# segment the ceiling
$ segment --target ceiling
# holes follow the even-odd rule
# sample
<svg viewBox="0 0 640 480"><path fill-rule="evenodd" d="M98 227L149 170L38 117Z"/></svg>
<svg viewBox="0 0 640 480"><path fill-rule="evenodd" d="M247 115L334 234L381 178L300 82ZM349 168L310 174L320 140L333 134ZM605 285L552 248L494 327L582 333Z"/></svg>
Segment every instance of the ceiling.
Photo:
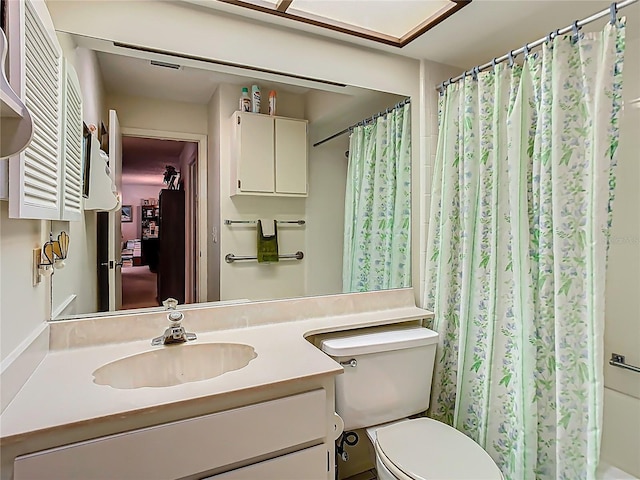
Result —
<svg viewBox="0 0 640 480"><path fill-rule="evenodd" d="M222 83L233 84L246 87L251 85L251 80L246 77L190 67L182 66L178 69L152 65L149 60L127 56L101 52L97 52L98 60L106 92L135 96L168 99L175 101L204 104L208 103L218 84ZM297 94L307 93L308 88L281 83L260 81L261 89L267 92L272 89ZM189 89L183 86L189 84Z"/></svg>
<svg viewBox="0 0 640 480"><path fill-rule="evenodd" d="M396 46L402 46L409 42L469 3L469 0L457 2L452 0L395 0L391 1L351 0L330 1L306 0L217 0L217 1L257 11L262 13L321 27L374 41Z"/></svg>
<svg viewBox="0 0 640 480"><path fill-rule="evenodd" d="M122 141L122 181L126 184L157 185L163 187L163 176L166 165L172 165L179 171L179 156L188 142L123 136Z"/></svg>
<svg viewBox="0 0 640 480"><path fill-rule="evenodd" d="M290 29L299 30L370 48L417 59L425 59L458 67L467 70L478 64L485 63L494 57L500 56L525 44L546 36L550 32L608 8L611 2L599 0L473 0L471 3L402 48L382 44L368 40L248 9L215 0L183 0L198 6L240 16L260 22L264 22ZM640 4L636 3L620 12L628 17L627 37L638 38L640 23ZM395 4L398 0L362 0L370 8ZM599 28L607 19L584 28ZM314 0L331 4L337 0Z"/></svg>

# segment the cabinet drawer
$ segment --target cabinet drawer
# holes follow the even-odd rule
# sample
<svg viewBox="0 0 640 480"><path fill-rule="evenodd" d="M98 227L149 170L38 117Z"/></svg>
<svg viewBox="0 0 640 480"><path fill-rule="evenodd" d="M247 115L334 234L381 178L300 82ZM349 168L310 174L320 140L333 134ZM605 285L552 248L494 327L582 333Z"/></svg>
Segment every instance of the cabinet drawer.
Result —
<svg viewBox="0 0 640 480"><path fill-rule="evenodd" d="M259 463L206 478L201 480L267 480L326 480L328 468L327 450L323 444L265 461Z"/></svg>
<svg viewBox="0 0 640 480"><path fill-rule="evenodd" d="M327 432L326 409L326 392L322 389L301 394L195 418L123 433L34 453L16 458L14 476L15 480L28 479L50 479L53 471L57 478L74 479L173 479L221 467L315 440L322 442Z"/></svg>

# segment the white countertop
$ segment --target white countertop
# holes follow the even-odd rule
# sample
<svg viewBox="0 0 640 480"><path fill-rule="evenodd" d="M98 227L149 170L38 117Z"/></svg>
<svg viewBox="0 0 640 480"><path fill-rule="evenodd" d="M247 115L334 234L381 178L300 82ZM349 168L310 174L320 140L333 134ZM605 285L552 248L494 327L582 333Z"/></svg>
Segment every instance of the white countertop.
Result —
<svg viewBox="0 0 640 480"><path fill-rule="evenodd" d="M197 340L188 344L216 342L244 343L253 346L258 356L245 367L211 379L162 388L145 387L136 389L119 389L93 383L93 373L98 367L118 359L158 348L180 348L181 345L166 347L151 347L150 339L55 350L50 351L0 417L0 445L7 445L43 433L85 424L124 418L152 410L157 410L205 398L213 400L222 395L244 392L313 377L338 375L343 371L342 367L304 338L312 334L418 320L427 317L431 314L413 305L383 310L345 314L232 329L204 332L196 330ZM188 312L184 325L189 332L188 317Z"/></svg>

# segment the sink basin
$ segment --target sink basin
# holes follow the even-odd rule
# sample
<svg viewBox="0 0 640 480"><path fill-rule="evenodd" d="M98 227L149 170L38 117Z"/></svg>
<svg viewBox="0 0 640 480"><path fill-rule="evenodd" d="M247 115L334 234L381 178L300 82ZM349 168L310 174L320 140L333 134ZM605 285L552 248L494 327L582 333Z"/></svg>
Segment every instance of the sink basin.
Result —
<svg viewBox="0 0 640 480"><path fill-rule="evenodd" d="M95 384L106 385L119 389L132 389L144 387L166 387L210 379L231 371L240 369L248 365L251 360L257 357L254 348L248 345L232 343L207 343L194 345L183 344L166 346L153 350L120 359L104 365L93 372Z"/></svg>

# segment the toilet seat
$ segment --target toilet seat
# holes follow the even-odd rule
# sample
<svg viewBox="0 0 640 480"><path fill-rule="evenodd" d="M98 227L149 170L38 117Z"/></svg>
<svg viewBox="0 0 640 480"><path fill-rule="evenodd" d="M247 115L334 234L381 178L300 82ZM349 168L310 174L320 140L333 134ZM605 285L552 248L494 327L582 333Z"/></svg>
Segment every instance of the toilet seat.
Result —
<svg viewBox="0 0 640 480"><path fill-rule="evenodd" d="M493 460L478 444L462 433L452 427L432 419L420 418L380 427L376 431L376 439L374 443L376 453L383 464L397 479L404 480L503 480L502 474Z"/></svg>

